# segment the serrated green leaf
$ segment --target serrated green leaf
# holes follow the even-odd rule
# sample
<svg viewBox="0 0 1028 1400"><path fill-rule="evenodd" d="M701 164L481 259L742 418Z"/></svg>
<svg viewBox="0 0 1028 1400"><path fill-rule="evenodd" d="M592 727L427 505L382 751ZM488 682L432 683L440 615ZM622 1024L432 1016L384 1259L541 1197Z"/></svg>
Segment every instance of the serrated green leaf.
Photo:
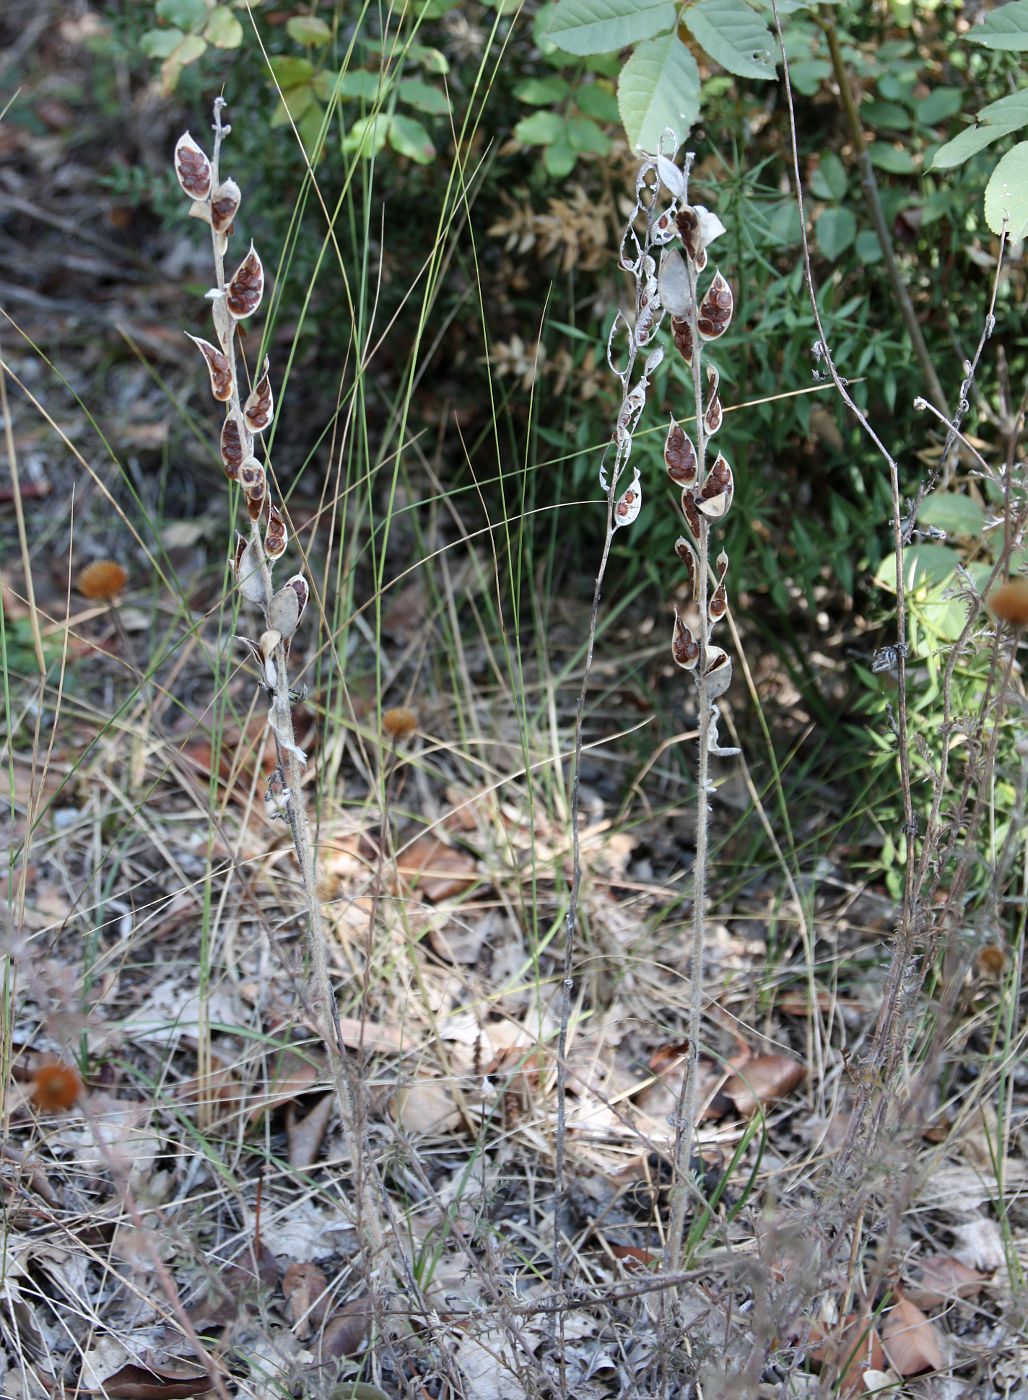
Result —
<svg viewBox="0 0 1028 1400"><path fill-rule="evenodd" d="M575 103L580 112L602 122L616 122L620 119L616 95L606 87L594 82L579 86L575 93Z"/></svg>
<svg viewBox="0 0 1028 1400"><path fill-rule="evenodd" d="M450 103L443 90L418 78L408 78L400 81L397 91L400 101L428 115L444 115L450 111Z"/></svg>
<svg viewBox="0 0 1028 1400"><path fill-rule="evenodd" d="M843 163L837 154L831 151L826 151L822 155L818 166L812 177L810 184L811 191L817 198L841 202L845 197L848 187L848 177Z"/></svg>
<svg viewBox="0 0 1028 1400"><path fill-rule="evenodd" d="M927 96L916 101L915 108L919 121L927 126L935 125L957 114L963 105L963 93L961 89L950 87L938 87Z"/></svg>
<svg viewBox="0 0 1028 1400"><path fill-rule="evenodd" d="M553 105L564 100L570 91L570 86L566 80L556 75L543 78L529 78L521 81L514 87L514 94L517 99L531 106Z"/></svg>
<svg viewBox="0 0 1028 1400"><path fill-rule="evenodd" d="M889 142L871 142L869 149L870 160L878 168L892 174L912 174L916 168L912 155L906 148L895 146Z"/></svg>
<svg viewBox="0 0 1028 1400"><path fill-rule="evenodd" d="M622 122L631 145L640 150L656 152L665 127L674 130L679 145L683 142L699 114L700 84L699 72L693 55L676 34L668 34L639 44L623 68L618 86L617 99Z"/></svg>
<svg viewBox="0 0 1028 1400"><path fill-rule="evenodd" d="M931 163L930 169L948 169L958 166L993 142L1028 124L1028 87L988 105L979 112L975 125L964 130L937 150Z"/></svg>
<svg viewBox="0 0 1028 1400"><path fill-rule="evenodd" d="M418 121L407 116L397 114L390 119L388 134L389 143L398 154L413 160L419 164L429 164L436 157L436 149L426 128Z"/></svg>
<svg viewBox="0 0 1028 1400"><path fill-rule="evenodd" d="M243 27L238 19L226 5L219 5L214 8L202 34L211 45L223 49L236 49L242 45L244 34Z"/></svg>
<svg viewBox="0 0 1028 1400"><path fill-rule="evenodd" d="M1005 224L1010 239L1021 239L1028 230L1028 141L1021 141L1003 156L993 171L985 190L985 213L987 225L997 235L1001 233Z"/></svg>
<svg viewBox="0 0 1028 1400"><path fill-rule="evenodd" d="M961 493L940 491L929 495L919 510L917 523L934 526L952 535L979 538L982 534L985 517L984 509L968 496Z"/></svg>
<svg viewBox="0 0 1028 1400"><path fill-rule="evenodd" d="M154 59L163 59L168 58L185 36L181 30L177 28L149 30L143 34L140 41L140 47L143 53Z"/></svg>
<svg viewBox="0 0 1028 1400"><path fill-rule="evenodd" d="M547 111L537 111L524 118L516 124L513 134L517 140L527 145L550 145L565 135L565 120L561 115Z"/></svg>
<svg viewBox="0 0 1028 1400"><path fill-rule="evenodd" d="M763 20L742 0L700 0L682 13L687 27L707 54L728 71L738 76L766 79L775 77L774 40Z"/></svg>
<svg viewBox="0 0 1028 1400"><path fill-rule="evenodd" d="M604 155L608 153L611 147L610 137L590 118L585 116L575 116L568 119L566 126L567 138L570 145L576 152Z"/></svg>
<svg viewBox="0 0 1028 1400"><path fill-rule="evenodd" d="M309 83L314 73L313 65L309 60L297 56L287 55L275 55L269 58L270 67L278 85L284 90Z"/></svg>
<svg viewBox="0 0 1028 1400"><path fill-rule="evenodd" d="M833 263L853 242L856 236L857 228L856 218L850 210L845 208L828 209L819 215L815 224L815 230L819 246L824 256Z"/></svg>
<svg viewBox="0 0 1028 1400"><path fill-rule="evenodd" d="M545 32L545 38L565 51L579 55L603 54L618 50L671 29L675 22L675 5L669 0L559 0L549 26Z"/></svg>
<svg viewBox="0 0 1028 1400"><path fill-rule="evenodd" d="M187 31L201 24L206 18L208 12L203 0L157 0L154 10L155 16L182 30Z"/></svg>
<svg viewBox="0 0 1028 1400"><path fill-rule="evenodd" d="M332 35L331 28L324 20L312 15L298 15L287 20L286 29L289 37L299 44L312 47L322 47L330 42Z"/></svg>
<svg viewBox="0 0 1028 1400"><path fill-rule="evenodd" d="M1028 51L1028 0L1012 0L1012 3L1003 4L990 12L981 23L973 28L966 36L969 41L993 49L1007 51Z"/></svg>

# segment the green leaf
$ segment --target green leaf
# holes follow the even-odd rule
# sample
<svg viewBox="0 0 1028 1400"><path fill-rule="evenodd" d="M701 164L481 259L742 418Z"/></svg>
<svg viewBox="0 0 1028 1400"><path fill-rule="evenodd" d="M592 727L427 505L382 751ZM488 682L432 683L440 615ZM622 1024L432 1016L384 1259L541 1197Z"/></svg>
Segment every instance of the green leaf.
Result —
<svg viewBox="0 0 1028 1400"><path fill-rule="evenodd" d="M933 90L926 98L916 100L915 108L918 120L923 124L933 126L957 114L963 105L963 93L961 89L949 87L940 87Z"/></svg>
<svg viewBox="0 0 1028 1400"><path fill-rule="evenodd" d="M171 55L169 61L177 65L181 68L196 61L206 52L207 42L198 34L186 34Z"/></svg>
<svg viewBox="0 0 1028 1400"><path fill-rule="evenodd" d="M419 164L429 164L435 158L436 149L425 127L415 119L401 115L394 115L390 120L388 132L389 143L397 153L413 160Z"/></svg>
<svg viewBox="0 0 1028 1400"><path fill-rule="evenodd" d="M905 588L913 591L920 588L931 589L946 583L953 574L960 559L955 551L942 544L924 543L906 547L903 554ZM884 557L875 573L875 583L887 591L895 594L896 577L895 552Z"/></svg>
<svg viewBox="0 0 1028 1400"><path fill-rule="evenodd" d="M845 197L848 187L848 177L843 163L837 154L831 151L826 151L822 155L817 169L814 173L810 183L811 192L819 199L841 202Z"/></svg>
<svg viewBox="0 0 1028 1400"><path fill-rule="evenodd" d="M561 77L555 75L544 78L526 78L514 86L514 94L517 99L531 106L546 106L555 104L564 100L570 91L570 84Z"/></svg>
<svg viewBox="0 0 1028 1400"><path fill-rule="evenodd" d="M575 93L575 102L580 112L603 122L616 122L620 119L616 95L605 86L595 82L579 86Z"/></svg>
<svg viewBox="0 0 1028 1400"><path fill-rule="evenodd" d="M380 76L377 72L361 69L354 69L339 74L336 89L340 97L350 99L357 99L373 102L384 92Z"/></svg>
<svg viewBox="0 0 1028 1400"><path fill-rule="evenodd" d="M154 11L157 17L178 28L187 31L201 24L207 17L207 8L203 0L157 0Z"/></svg>
<svg viewBox="0 0 1028 1400"><path fill-rule="evenodd" d="M889 130L904 131L910 129L913 123L912 118L906 107L899 103L872 99L861 104L859 111L863 122L869 127Z"/></svg>
<svg viewBox="0 0 1028 1400"><path fill-rule="evenodd" d="M143 53L152 59L163 59L169 57L185 36L179 28L149 30L143 34L140 41L140 47Z"/></svg>
<svg viewBox="0 0 1028 1400"><path fill-rule="evenodd" d="M974 27L966 36L969 41L997 50L1012 51L1028 51L1028 0L1012 0L1012 3L1003 4L990 12L981 24Z"/></svg>
<svg viewBox="0 0 1028 1400"><path fill-rule="evenodd" d="M975 126L967 128L937 150L931 163L931 169L946 169L958 166L993 142L1028 124L1028 87L988 105L979 112Z"/></svg>
<svg viewBox="0 0 1028 1400"><path fill-rule="evenodd" d="M815 96L822 82L832 74L831 64L825 59L809 58L790 63L790 78L792 87L805 96Z"/></svg>
<svg viewBox="0 0 1028 1400"><path fill-rule="evenodd" d="M226 5L218 5L213 10L203 32L204 36L211 45L222 49L236 49L242 45L244 36L242 24Z"/></svg>
<svg viewBox="0 0 1028 1400"><path fill-rule="evenodd" d="M565 120L559 114L547 111L538 111L524 118L515 126L513 134L517 140L527 145L550 145L565 135Z"/></svg>
<svg viewBox="0 0 1028 1400"><path fill-rule="evenodd" d="M918 524L927 524L946 531L948 535L963 536L977 538L981 537L986 513L979 504L966 495L954 492L935 492L925 500L918 514Z"/></svg>
<svg viewBox="0 0 1028 1400"><path fill-rule="evenodd" d="M272 117L270 125L276 128L290 125L290 122L299 123L315 101L313 85L307 84L302 86L283 90L275 112Z"/></svg>
<svg viewBox="0 0 1028 1400"><path fill-rule="evenodd" d="M915 170L915 164L912 155L907 149L884 142L871 142L869 149L870 159L875 166L889 173L896 174L912 174Z"/></svg>
<svg viewBox="0 0 1028 1400"><path fill-rule="evenodd" d="M318 148L319 142L324 140L322 129L324 114L323 108L316 102L312 102L308 109L297 124L297 130L304 147L309 157L313 160L316 154L320 154Z"/></svg>
<svg viewBox="0 0 1028 1400"><path fill-rule="evenodd" d="M285 55L270 56L269 63L273 74L280 88L285 89L296 87L309 83L314 73L313 65L309 60L295 56Z"/></svg>
<svg viewBox="0 0 1028 1400"><path fill-rule="evenodd" d="M355 120L343 137L341 143L341 149L345 155L356 154L363 159L369 158L382 150L386 142L390 118L380 112Z"/></svg>
<svg viewBox="0 0 1028 1400"><path fill-rule="evenodd" d="M321 47L329 43L332 36L331 28L325 21L315 16L298 15L287 20L286 29L289 37L299 44L314 47Z"/></svg>
<svg viewBox="0 0 1028 1400"><path fill-rule="evenodd" d="M441 89L418 78L408 78L400 81L397 91L400 101L428 115L444 115L450 111L450 104L446 95Z"/></svg>
<svg viewBox="0 0 1028 1400"><path fill-rule="evenodd" d="M610 152L611 144L610 138L591 118L584 116L576 116L568 119L566 127L569 145L577 152L604 155Z"/></svg>
<svg viewBox="0 0 1028 1400"><path fill-rule="evenodd" d="M815 229L818 242L822 252L829 261L834 262L855 240L857 229L856 217L848 208L836 208L824 211L816 220Z"/></svg>
<svg viewBox="0 0 1028 1400"><path fill-rule="evenodd" d="M441 18L456 6L461 0L415 0L412 9L420 20Z"/></svg>
<svg viewBox="0 0 1028 1400"><path fill-rule="evenodd" d="M985 213L987 225L997 235L1001 233L1005 222L1010 239L1021 239L1028 230L1028 141L1021 141L1002 157L993 171L985 190Z"/></svg>
<svg viewBox="0 0 1028 1400"><path fill-rule="evenodd" d="M728 71L738 76L766 79L775 77L774 41L770 32L760 17L741 0L699 0L696 4L685 10L683 16L685 24L706 53Z"/></svg>
<svg viewBox="0 0 1028 1400"><path fill-rule="evenodd" d="M881 261L883 256L881 245L875 233L870 230L863 230L857 236L855 244L855 251L861 265L869 265Z"/></svg>
<svg viewBox="0 0 1028 1400"><path fill-rule="evenodd" d="M694 56L676 34L669 34L639 44L623 68L618 86L617 99L622 121L630 143L634 148L656 152L665 126L674 130L679 144L684 142L699 113L700 79Z"/></svg>
<svg viewBox="0 0 1028 1400"><path fill-rule="evenodd" d="M559 0L551 22L544 37L564 51L579 55L613 52L673 28L676 16L674 0Z"/></svg>
<svg viewBox="0 0 1028 1400"><path fill-rule="evenodd" d="M564 178L571 173L578 161L578 153L572 148L563 132L558 140L544 148L542 159L544 167L551 176L558 179Z"/></svg>

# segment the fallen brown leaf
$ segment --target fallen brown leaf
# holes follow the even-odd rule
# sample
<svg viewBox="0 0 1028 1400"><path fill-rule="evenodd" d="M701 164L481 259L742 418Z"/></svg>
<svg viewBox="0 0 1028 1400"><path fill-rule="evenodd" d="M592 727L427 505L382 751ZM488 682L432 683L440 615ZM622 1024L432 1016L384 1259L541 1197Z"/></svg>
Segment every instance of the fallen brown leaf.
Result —
<svg viewBox="0 0 1028 1400"><path fill-rule="evenodd" d="M322 1270L312 1263L304 1262L293 1262L287 1269L283 1277L281 1287L287 1302L288 1314L294 1325L293 1330L298 1339L303 1340L309 1337L313 1327L319 1327L324 1320L328 1305L327 1291L328 1281Z"/></svg>
<svg viewBox="0 0 1028 1400"><path fill-rule="evenodd" d="M808 1354L810 1359L838 1388L837 1394L846 1397L858 1396L865 1393L864 1375L869 1371L880 1372L884 1367L886 1360L881 1341L870 1314L866 1312L862 1314L850 1313L832 1329L818 1322L811 1329L813 1343Z"/></svg>
<svg viewBox="0 0 1028 1400"><path fill-rule="evenodd" d="M318 1101L303 1118L298 1118L293 1104L288 1107L286 1122L289 1164L295 1168L307 1168L315 1163L333 1110L334 1098L330 1093Z"/></svg>
<svg viewBox="0 0 1028 1400"><path fill-rule="evenodd" d="M436 1079L424 1078L400 1088L394 1096L393 1109L397 1121L405 1131L419 1135L431 1135L449 1132L459 1126L462 1116L451 1091Z"/></svg>
<svg viewBox="0 0 1028 1400"><path fill-rule="evenodd" d="M252 1123L268 1112L292 1101L302 1094L311 1091L316 1085L320 1076L315 1066L292 1051L284 1051L273 1069L273 1078L265 1093L253 1105L249 1111L248 1122Z"/></svg>
<svg viewBox="0 0 1028 1400"><path fill-rule="evenodd" d="M112 1375L105 1379L101 1388L83 1393L108 1396L112 1400L174 1400L206 1393L212 1389L212 1383L206 1371L182 1367L148 1367L128 1362Z"/></svg>
<svg viewBox="0 0 1028 1400"><path fill-rule="evenodd" d="M976 1296L985 1285L986 1279L983 1274L950 1255L932 1255L919 1259L912 1260L909 1268L920 1276L905 1287L905 1296L919 1308L929 1310L958 1298L970 1298Z"/></svg>
<svg viewBox="0 0 1028 1400"><path fill-rule="evenodd" d="M466 852L449 847L436 837L427 835L415 839L397 858L397 868L401 879L431 904L461 894L475 882L477 867L475 860Z"/></svg>
<svg viewBox="0 0 1028 1400"><path fill-rule="evenodd" d="M786 1097L806 1076L806 1066L791 1057L777 1054L753 1056L727 1080L720 1092L731 1104L741 1117L750 1117L762 1106Z"/></svg>
<svg viewBox="0 0 1028 1400"><path fill-rule="evenodd" d="M373 1312L368 1296L359 1296L348 1301L329 1319L320 1338L316 1354L322 1364L330 1360L355 1357L365 1348L373 1326Z"/></svg>
<svg viewBox="0 0 1028 1400"><path fill-rule="evenodd" d="M906 1297L901 1296L885 1317L882 1326L882 1340L891 1366L900 1376L905 1378L944 1369L944 1362L937 1330L921 1310Z"/></svg>

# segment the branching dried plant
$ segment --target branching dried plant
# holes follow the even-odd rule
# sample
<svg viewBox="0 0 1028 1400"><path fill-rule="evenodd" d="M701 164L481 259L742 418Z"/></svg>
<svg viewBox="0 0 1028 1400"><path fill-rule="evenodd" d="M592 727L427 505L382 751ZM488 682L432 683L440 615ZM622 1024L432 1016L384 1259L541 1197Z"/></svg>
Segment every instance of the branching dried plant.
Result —
<svg viewBox="0 0 1028 1400"><path fill-rule="evenodd" d="M224 100L214 101L214 143L210 158L187 132L176 143L174 162L179 184L192 202L190 212L210 226L216 283L209 295L218 345L191 336L204 358L214 398L227 407L218 445L226 476L241 489L251 524L248 538L238 534L232 570L242 600L259 608L264 624L258 640L241 639L258 667L261 687L270 698L268 718L278 761L266 784L265 805L268 816L285 822L290 830L304 893L305 931L321 1025L350 1154L356 1190L358 1227L372 1257L366 1263L370 1271L383 1248L382 1232L358 1135L357 1091L348 1070L337 1004L328 971L325 929L318 892L315 851L301 789L306 756L295 740L292 707L302 694L291 687L289 676L290 645L305 610L310 589L303 574L294 574L277 590L273 581L273 567L286 551L288 536L283 510L273 502L269 468L256 455L257 441L271 426L274 408L268 358L244 401L237 364L236 343L239 324L257 313L264 293L264 270L253 244L231 277L225 277L225 256L242 197L237 183L220 175L221 144L232 128L223 123Z"/></svg>

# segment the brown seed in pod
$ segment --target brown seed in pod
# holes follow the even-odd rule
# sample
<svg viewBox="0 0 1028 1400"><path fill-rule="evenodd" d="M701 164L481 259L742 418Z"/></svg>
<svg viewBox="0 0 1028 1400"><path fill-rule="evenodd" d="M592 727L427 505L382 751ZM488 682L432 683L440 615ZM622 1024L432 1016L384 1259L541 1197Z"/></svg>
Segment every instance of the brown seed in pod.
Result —
<svg viewBox="0 0 1028 1400"><path fill-rule="evenodd" d="M681 486L692 484L697 478L697 458L695 448L690 438L677 423L672 422L666 441L664 451L664 458L667 471L672 481Z"/></svg>
<svg viewBox="0 0 1028 1400"><path fill-rule="evenodd" d="M697 327L701 336L706 340L716 339L725 333L732 318L734 303L731 287L718 270L715 275L700 305L697 317Z"/></svg>
<svg viewBox="0 0 1028 1400"><path fill-rule="evenodd" d="M201 338L189 336L204 357L209 373L212 394L217 401L226 402L232 397L232 377L228 359L218 348Z"/></svg>
<svg viewBox="0 0 1028 1400"><path fill-rule="evenodd" d="M250 250L234 274L226 289L226 304L231 315L236 319L242 319L250 316L258 309L263 295L264 275L261 261L252 243Z"/></svg>
<svg viewBox="0 0 1028 1400"><path fill-rule="evenodd" d="M693 340L691 328L687 320L673 317L671 322L673 338L676 349L681 353L687 364L691 365L693 350Z"/></svg>
<svg viewBox="0 0 1028 1400"><path fill-rule="evenodd" d="M240 206L241 194L239 187L232 179L224 181L214 192L211 201L211 221L216 232L227 236L232 230L232 224Z"/></svg>
<svg viewBox="0 0 1028 1400"><path fill-rule="evenodd" d="M230 479L236 480L244 460L244 443L238 420L231 414L225 419L220 436L220 452L225 470Z"/></svg>
<svg viewBox="0 0 1028 1400"><path fill-rule="evenodd" d="M193 200L205 200L211 192L212 168L207 156L187 131L181 136L176 144L174 156L174 164L177 177L184 192Z"/></svg>
<svg viewBox="0 0 1028 1400"><path fill-rule="evenodd" d="M682 620L676 610L674 629L672 641L672 653L675 663L682 668L688 670L694 670L699 657L699 647L690 629Z"/></svg>

